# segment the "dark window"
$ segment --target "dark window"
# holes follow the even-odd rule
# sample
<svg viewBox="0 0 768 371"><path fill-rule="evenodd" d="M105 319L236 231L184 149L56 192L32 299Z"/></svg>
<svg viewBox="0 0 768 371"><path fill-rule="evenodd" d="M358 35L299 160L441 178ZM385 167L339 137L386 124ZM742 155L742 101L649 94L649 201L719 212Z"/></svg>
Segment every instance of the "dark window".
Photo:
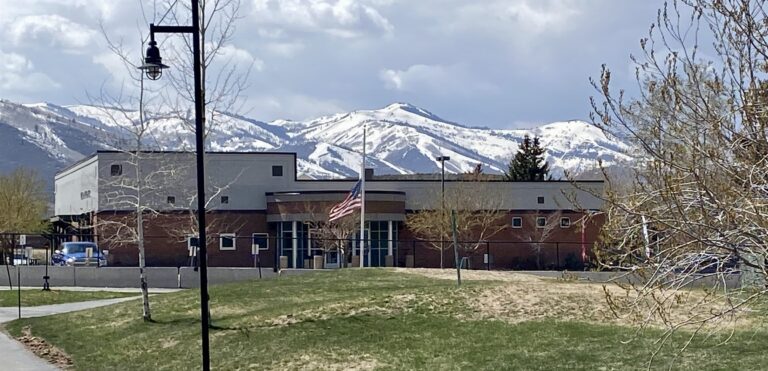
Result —
<svg viewBox="0 0 768 371"><path fill-rule="evenodd" d="M522 218L520 217L513 217L512 220L512 227L515 228L522 228Z"/></svg>
<svg viewBox="0 0 768 371"><path fill-rule="evenodd" d="M122 166L118 164L113 164L112 166L111 164L110 170L111 176L118 176L122 174Z"/></svg>
<svg viewBox="0 0 768 371"><path fill-rule="evenodd" d="M220 235L220 250L235 250L235 239L236 237L234 233L223 233L221 234Z"/></svg>
<svg viewBox="0 0 768 371"><path fill-rule="evenodd" d="M221 204L228 204L229 202L229 197L227 196L221 196Z"/></svg>
<svg viewBox="0 0 768 371"><path fill-rule="evenodd" d="M175 204L175 196L168 196L167 199L167 203L170 204Z"/></svg>
<svg viewBox="0 0 768 371"><path fill-rule="evenodd" d="M543 196L539 196L537 200L537 203L540 204L544 204L545 202L545 198Z"/></svg>
<svg viewBox="0 0 768 371"><path fill-rule="evenodd" d="M560 224L561 228L569 228L571 223L571 222L569 217L562 217L560 220Z"/></svg>
<svg viewBox="0 0 768 371"><path fill-rule="evenodd" d="M537 217L536 222L538 228L544 228L546 225L546 218L544 217Z"/></svg>
<svg viewBox="0 0 768 371"><path fill-rule="evenodd" d="M264 233L253 233L252 238L252 245L254 249L258 246L258 250L267 250L269 249L268 234Z"/></svg>
<svg viewBox="0 0 768 371"><path fill-rule="evenodd" d="M276 166L272 166L272 176L283 176L283 167L278 165L274 165Z"/></svg>

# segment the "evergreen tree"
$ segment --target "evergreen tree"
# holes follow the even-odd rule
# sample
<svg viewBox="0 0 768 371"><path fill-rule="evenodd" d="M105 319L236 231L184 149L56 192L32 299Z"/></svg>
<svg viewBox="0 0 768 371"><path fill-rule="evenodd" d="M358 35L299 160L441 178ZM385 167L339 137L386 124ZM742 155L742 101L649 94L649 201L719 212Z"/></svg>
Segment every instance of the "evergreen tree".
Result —
<svg viewBox="0 0 768 371"><path fill-rule="evenodd" d="M510 161L505 177L509 181L545 181L553 179L549 175L549 168L548 164L544 158L545 149L541 147L539 138L535 137L532 139L526 134L523 140L519 147L518 151Z"/></svg>

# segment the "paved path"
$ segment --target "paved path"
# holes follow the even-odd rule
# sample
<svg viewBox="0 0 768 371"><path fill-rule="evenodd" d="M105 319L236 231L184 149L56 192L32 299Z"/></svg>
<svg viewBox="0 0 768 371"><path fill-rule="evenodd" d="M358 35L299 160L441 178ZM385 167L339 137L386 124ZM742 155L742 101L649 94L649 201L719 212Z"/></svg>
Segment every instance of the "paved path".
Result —
<svg viewBox="0 0 768 371"><path fill-rule="evenodd" d="M0 332L0 359L2 363L1 369L24 371L41 371L58 370L55 366L38 357L28 350L19 342L13 339L4 333ZM134 300L139 297L131 297L127 298L119 298L60 304L31 307L22 307L22 317L37 317L82 310L109 305L129 300ZM4 323L18 318L18 307L0 307L0 323Z"/></svg>
<svg viewBox="0 0 768 371"><path fill-rule="evenodd" d="M70 286L57 286L50 289L54 291L79 291L90 292L99 291L120 292L135 293L140 296L142 290L138 288L103 287L92 287ZM153 294L170 293L184 290L186 289L166 288L149 288L149 293ZM41 290L40 287L21 286L21 290ZM7 286L0 286L0 291L7 291L12 290ZM13 291L18 290L14 286Z"/></svg>

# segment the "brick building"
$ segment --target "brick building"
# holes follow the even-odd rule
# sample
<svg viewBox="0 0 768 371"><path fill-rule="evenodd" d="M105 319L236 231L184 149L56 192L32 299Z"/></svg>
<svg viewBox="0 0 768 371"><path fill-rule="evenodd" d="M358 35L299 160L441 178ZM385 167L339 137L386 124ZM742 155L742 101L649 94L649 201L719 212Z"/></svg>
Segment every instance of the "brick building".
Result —
<svg viewBox="0 0 768 371"><path fill-rule="evenodd" d="M209 265L252 267L256 262L254 253L258 251L258 263L265 267L307 268L311 266L333 268L345 262L359 262L359 228L336 244L345 246L346 256L324 246L316 225L327 217L327 209L345 198L357 179L327 180L299 179L296 153L244 152L211 152L206 155ZM62 171L55 178L55 227L57 231L71 233L82 239L94 239L108 254L111 266L130 266L138 263L137 247L123 236L133 231L137 199L145 209L145 242L147 266L183 266L193 263L190 253L195 251L195 177L194 154L186 152L158 152L130 153L100 151ZM447 191L460 187L499 195L499 208L504 211L504 228L475 250L461 253L471 266L490 265L499 269L519 268L534 264L541 269L541 258L559 267L581 260L597 238L601 222L599 218L583 218L600 210L602 203L596 195L602 192L603 183L599 181L582 181L575 184L563 181L537 182L469 181L451 175L444 183ZM435 175L385 176L366 175L366 247L362 254L365 266L404 266L437 267L440 263L440 251L432 249L408 228L405 217L410 213L440 208L441 181ZM542 221L555 226L542 235ZM453 251L445 251L444 258L453 264Z"/></svg>

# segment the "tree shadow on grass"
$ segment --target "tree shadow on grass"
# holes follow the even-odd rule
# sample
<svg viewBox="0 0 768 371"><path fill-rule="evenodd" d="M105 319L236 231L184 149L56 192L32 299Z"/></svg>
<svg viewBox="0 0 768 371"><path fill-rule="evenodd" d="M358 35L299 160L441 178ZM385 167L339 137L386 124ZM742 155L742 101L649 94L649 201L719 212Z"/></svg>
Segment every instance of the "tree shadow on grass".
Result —
<svg viewBox="0 0 768 371"><path fill-rule="evenodd" d="M179 325L191 325L200 323L200 319L196 317L184 317L182 318L178 318L163 320L154 319L150 322L159 325L170 325L174 326Z"/></svg>

